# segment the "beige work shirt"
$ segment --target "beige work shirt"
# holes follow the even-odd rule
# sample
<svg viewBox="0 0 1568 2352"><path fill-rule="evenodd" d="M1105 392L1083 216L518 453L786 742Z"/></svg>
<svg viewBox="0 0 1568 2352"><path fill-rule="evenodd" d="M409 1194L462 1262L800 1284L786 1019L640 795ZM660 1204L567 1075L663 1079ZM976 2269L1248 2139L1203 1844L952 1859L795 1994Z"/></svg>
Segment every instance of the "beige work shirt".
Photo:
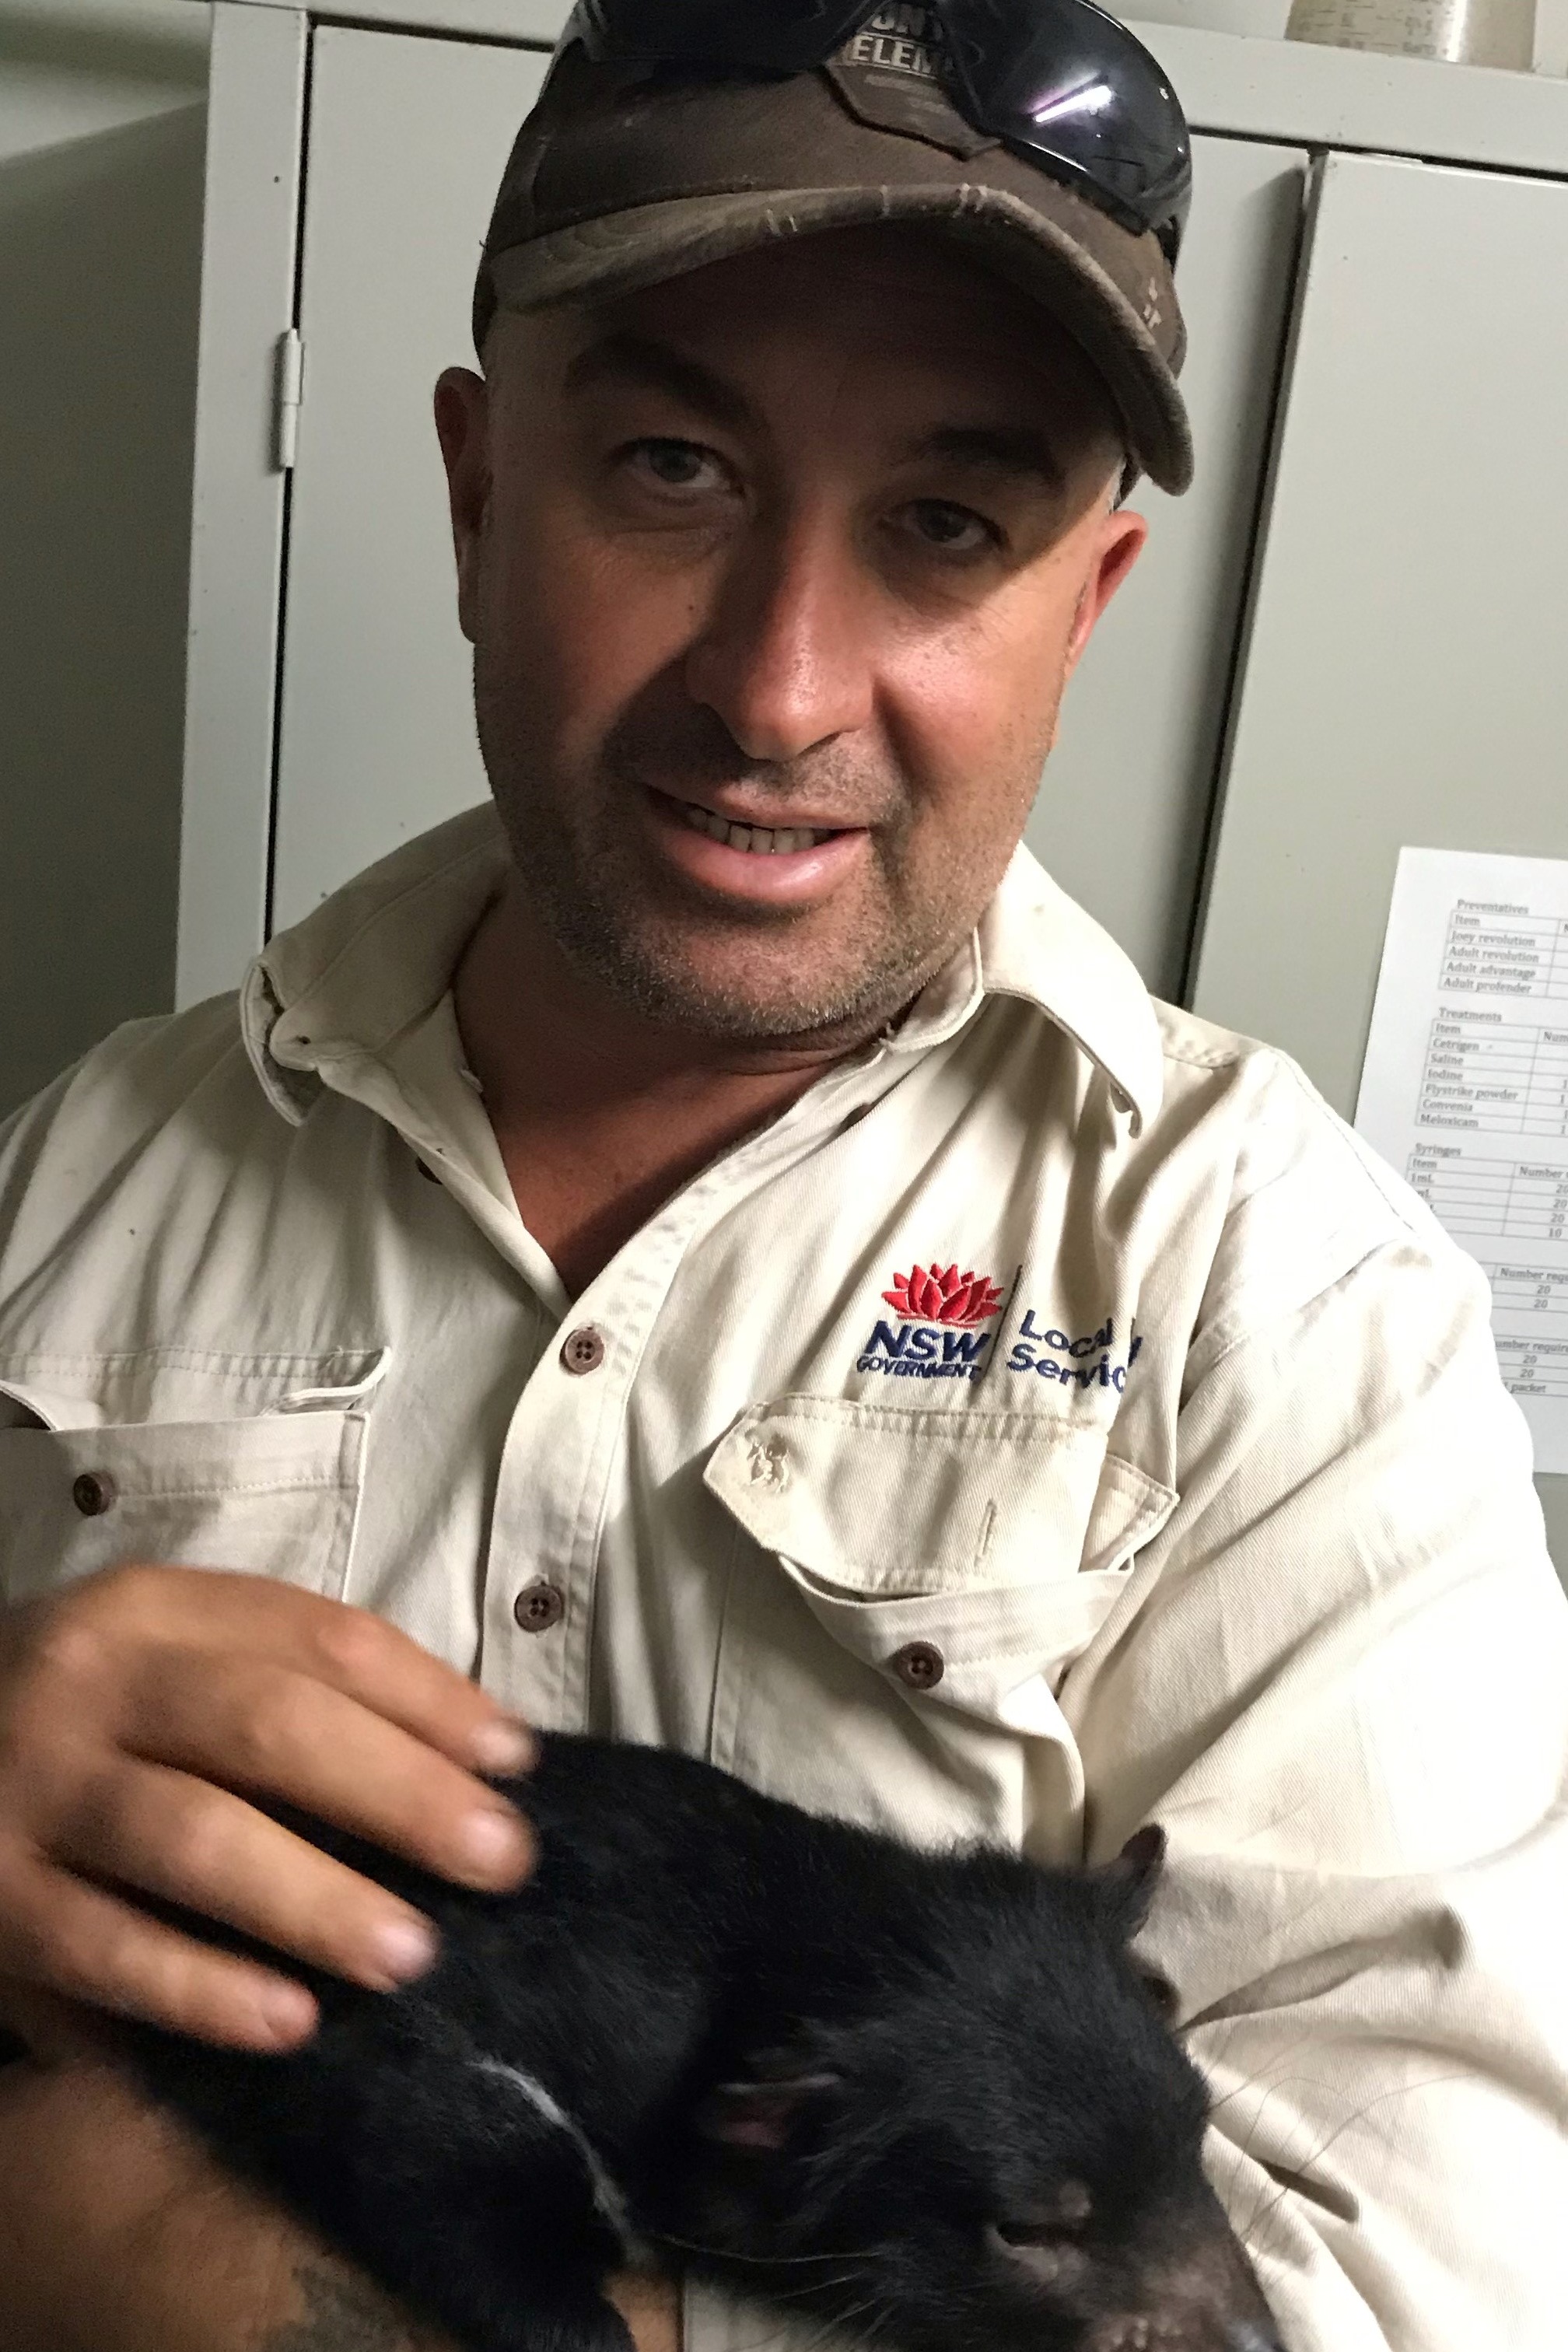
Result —
<svg viewBox="0 0 1568 2352"><path fill-rule="evenodd" d="M0 1584L16 1601L130 1556L268 1572L384 1613L536 1723L678 1746L781 1795L928 1841L981 1834L1048 1859L1104 1859L1151 1818L1168 1828L1173 1858L1148 1937L1215 2093L1212 2170L1297 2352L1560 2352L1568 2340L1568 1612L1545 1555L1523 1421L1498 1379L1480 1274L1281 1055L1152 1002L1121 951L1020 852L976 934L901 1023L672 1197L574 1301L520 1219L458 1039L448 988L458 958L505 872L500 827L478 810L409 845L267 949L240 994L119 1032L0 1132ZM739 2352L784 2332L706 2292L689 2295L691 2352Z"/></svg>

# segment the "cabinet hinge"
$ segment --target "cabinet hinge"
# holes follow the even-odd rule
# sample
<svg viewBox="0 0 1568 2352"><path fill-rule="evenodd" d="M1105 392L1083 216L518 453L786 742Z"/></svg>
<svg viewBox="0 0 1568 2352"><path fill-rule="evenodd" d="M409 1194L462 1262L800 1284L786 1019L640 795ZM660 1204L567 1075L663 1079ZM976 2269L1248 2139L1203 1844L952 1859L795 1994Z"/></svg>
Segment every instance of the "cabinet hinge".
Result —
<svg viewBox="0 0 1568 2352"><path fill-rule="evenodd" d="M299 420L302 394L304 357L303 341L297 329L291 327L279 337L276 350L274 457L275 469L283 472L292 469L296 461Z"/></svg>

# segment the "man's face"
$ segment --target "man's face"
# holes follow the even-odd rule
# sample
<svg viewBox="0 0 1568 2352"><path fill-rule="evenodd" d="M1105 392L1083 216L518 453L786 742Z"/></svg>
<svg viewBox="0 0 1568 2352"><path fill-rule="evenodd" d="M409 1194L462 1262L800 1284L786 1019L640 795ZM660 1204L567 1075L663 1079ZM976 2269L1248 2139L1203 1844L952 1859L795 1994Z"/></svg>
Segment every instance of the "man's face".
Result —
<svg viewBox="0 0 1568 2352"><path fill-rule="evenodd" d="M732 1040L863 1034L900 1008L972 929L1019 839L1053 736L1060 692L1096 618L1142 543L1142 520L1110 509L1121 455L1096 379L1037 306L922 233L889 226L797 239L608 304L498 320L486 351L489 382L451 370L437 389L482 751L517 865L523 910L577 969L658 1023Z"/></svg>

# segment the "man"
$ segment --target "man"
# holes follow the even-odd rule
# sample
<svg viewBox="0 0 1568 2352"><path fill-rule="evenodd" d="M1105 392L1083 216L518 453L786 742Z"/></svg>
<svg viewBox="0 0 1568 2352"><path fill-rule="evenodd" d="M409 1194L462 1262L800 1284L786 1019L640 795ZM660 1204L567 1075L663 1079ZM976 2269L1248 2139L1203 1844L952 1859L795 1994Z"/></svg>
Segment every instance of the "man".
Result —
<svg viewBox="0 0 1568 2352"><path fill-rule="evenodd" d="M841 10L820 59L787 9L584 10L507 171L479 279L480 377L451 370L436 395L482 745L497 804L409 845L270 947L233 1001L120 1034L10 1125L0 1165L0 1966L33 2057L0 2078L0 2341L23 2348L410 2347L427 2338L138 2104L69 2001L273 2047L310 2032L309 1999L279 1970L211 1957L134 1908L142 1889L383 1988L428 1963L423 1922L266 1822L246 1794L279 1790L475 1884L517 1883L527 1832L470 1776L526 1752L520 1719L686 1747L777 1791L931 1840L990 1834L1043 1857L1101 1859L1157 1817L1173 1855L1148 1939L1216 2094L1212 2168L1295 2352L1548 2352L1568 2307L1562 1937L1568 1636L1477 1273L1277 1055L1152 1003L1116 947L1016 848L1068 674L1145 536L1117 494L1129 469L1185 483L1173 286L1182 145L1141 51L1093 11ZM627 2280L622 2302L644 2349L758 2342L756 2314ZM1096 122L1125 103L1121 179L1108 176ZM1040 98L1070 36L1077 105Z"/></svg>

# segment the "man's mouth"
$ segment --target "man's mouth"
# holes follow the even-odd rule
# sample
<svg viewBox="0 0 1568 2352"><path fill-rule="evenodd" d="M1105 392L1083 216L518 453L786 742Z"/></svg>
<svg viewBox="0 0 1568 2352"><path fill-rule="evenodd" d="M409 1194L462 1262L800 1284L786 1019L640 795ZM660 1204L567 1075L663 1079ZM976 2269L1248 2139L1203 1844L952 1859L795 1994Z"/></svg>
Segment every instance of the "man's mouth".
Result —
<svg viewBox="0 0 1568 2352"><path fill-rule="evenodd" d="M663 793L659 795L681 819L694 830L730 847L751 855L777 856L798 854L820 845L846 828L795 827L766 827L731 821L702 806Z"/></svg>

